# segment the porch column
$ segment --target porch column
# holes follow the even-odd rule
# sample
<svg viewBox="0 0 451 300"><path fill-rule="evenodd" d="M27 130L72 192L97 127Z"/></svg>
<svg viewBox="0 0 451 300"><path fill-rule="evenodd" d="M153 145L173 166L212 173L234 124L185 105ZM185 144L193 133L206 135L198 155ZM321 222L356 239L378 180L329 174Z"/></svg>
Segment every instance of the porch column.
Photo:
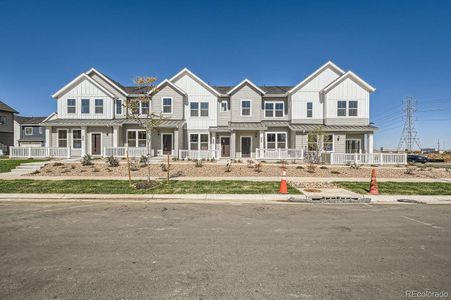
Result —
<svg viewBox="0 0 451 300"><path fill-rule="evenodd" d="M173 138L174 142L173 140L174 146L174 153L177 158L179 155L179 130L177 129L175 130L174 131L174 136Z"/></svg>
<svg viewBox="0 0 451 300"><path fill-rule="evenodd" d="M259 146L260 149L264 149L265 148L264 141L264 131L260 131Z"/></svg>
<svg viewBox="0 0 451 300"><path fill-rule="evenodd" d="M52 136L52 127L46 127L45 130L45 147L49 147L53 146L51 144L52 138L51 134Z"/></svg>
<svg viewBox="0 0 451 300"><path fill-rule="evenodd" d="M81 155L82 157L87 154L86 147L87 149L87 128L88 127L84 126L82 127L81 128Z"/></svg>
<svg viewBox="0 0 451 300"><path fill-rule="evenodd" d="M230 157L231 159L235 159L236 157L236 131L232 131L230 135Z"/></svg>
<svg viewBox="0 0 451 300"><path fill-rule="evenodd" d="M372 154L373 152L373 147L374 149L373 142L373 133L368 133L367 136L367 153L368 153Z"/></svg>
<svg viewBox="0 0 451 300"><path fill-rule="evenodd" d="M119 133L118 135L119 130L119 127L117 126L113 126L113 137L112 135L113 142L113 146L114 148L118 147L119 141L118 143L119 139Z"/></svg>
<svg viewBox="0 0 451 300"><path fill-rule="evenodd" d="M217 157L216 156L216 133L214 133L216 132L212 133L211 138L211 150L213 150L212 157L212 158L217 159L219 158Z"/></svg>

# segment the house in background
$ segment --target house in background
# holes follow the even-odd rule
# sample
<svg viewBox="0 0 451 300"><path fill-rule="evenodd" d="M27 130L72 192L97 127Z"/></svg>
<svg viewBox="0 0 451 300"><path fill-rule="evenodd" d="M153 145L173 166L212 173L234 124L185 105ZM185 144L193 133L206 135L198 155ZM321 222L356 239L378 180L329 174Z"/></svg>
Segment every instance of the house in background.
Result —
<svg viewBox="0 0 451 300"><path fill-rule="evenodd" d="M9 106L4 102L0 101L0 149L4 154L8 153L8 148L14 145L14 117L18 112L14 109Z"/></svg>
<svg viewBox="0 0 451 300"><path fill-rule="evenodd" d="M41 147L45 146L45 127L39 125L49 117L32 117L16 116L14 122L14 146L19 147L21 146L26 147Z"/></svg>

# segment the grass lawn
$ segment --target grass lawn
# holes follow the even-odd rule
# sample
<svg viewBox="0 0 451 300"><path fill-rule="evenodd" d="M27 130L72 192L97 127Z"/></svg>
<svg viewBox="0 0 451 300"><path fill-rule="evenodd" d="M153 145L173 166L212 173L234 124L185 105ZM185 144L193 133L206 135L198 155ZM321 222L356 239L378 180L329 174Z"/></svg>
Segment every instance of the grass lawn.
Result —
<svg viewBox="0 0 451 300"><path fill-rule="evenodd" d="M384 195L451 195L451 183L435 182L414 182L416 183L408 182L378 182L379 192ZM367 194L369 191L369 183L361 182L335 182L335 184L351 191L362 194Z"/></svg>
<svg viewBox="0 0 451 300"><path fill-rule="evenodd" d="M27 163L36 162L46 161L46 160L26 159L0 159L0 173L10 172L11 170L15 168L19 165L23 163Z"/></svg>
<svg viewBox="0 0 451 300"><path fill-rule="evenodd" d="M158 194L201 194L205 193L216 194L278 194L279 182L238 181L233 181L229 180L219 181L163 181L153 189L141 190L129 187L128 181L124 180L57 180L53 181L49 180L0 180L0 193L66 193L81 194L85 193L90 194L149 194L153 193ZM288 190L290 194L301 194L298 190L290 186Z"/></svg>

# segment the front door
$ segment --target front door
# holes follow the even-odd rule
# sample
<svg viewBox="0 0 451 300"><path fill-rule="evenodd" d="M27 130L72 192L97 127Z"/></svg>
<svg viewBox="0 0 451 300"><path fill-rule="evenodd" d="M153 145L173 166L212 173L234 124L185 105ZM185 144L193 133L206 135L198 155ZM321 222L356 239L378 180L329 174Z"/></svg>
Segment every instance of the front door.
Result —
<svg viewBox="0 0 451 300"><path fill-rule="evenodd" d="M241 156L244 157L250 157L251 155L251 137L241 137Z"/></svg>
<svg viewBox="0 0 451 300"><path fill-rule="evenodd" d="M221 148L221 157L230 157L230 137L222 137L220 138Z"/></svg>
<svg viewBox="0 0 451 300"><path fill-rule="evenodd" d="M162 134L162 140L163 154L171 154L172 148L172 135L170 134Z"/></svg>
<svg viewBox="0 0 451 300"><path fill-rule="evenodd" d="M346 140L346 153L360 153L360 140Z"/></svg>
<svg viewBox="0 0 451 300"><path fill-rule="evenodd" d="M91 133L91 154L94 155L101 155L101 134L97 133L93 133L92 135Z"/></svg>

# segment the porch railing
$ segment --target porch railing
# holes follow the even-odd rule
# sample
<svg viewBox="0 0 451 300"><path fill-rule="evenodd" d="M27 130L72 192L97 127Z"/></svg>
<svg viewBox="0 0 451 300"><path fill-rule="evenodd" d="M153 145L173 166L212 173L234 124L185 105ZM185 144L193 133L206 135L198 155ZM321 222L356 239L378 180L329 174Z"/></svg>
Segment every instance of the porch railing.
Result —
<svg viewBox="0 0 451 300"><path fill-rule="evenodd" d="M115 157L126 157L126 155L127 147L105 147L103 153L105 158L106 157L112 156ZM128 147L128 153L129 157L136 157L147 156L148 152L147 148L145 147ZM151 156L155 155L154 154L154 150L152 148L151 150Z"/></svg>
<svg viewBox="0 0 451 300"><path fill-rule="evenodd" d="M304 158L304 151L301 149L265 149L257 148L256 151L256 159L278 160L295 159L303 160Z"/></svg>
<svg viewBox="0 0 451 300"><path fill-rule="evenodd" d="M10 147L10 158L69 158L71 154L71 148L47 147Z"/></svg>
<svg viewBox="0 0 451 300"><path fill-rule="evenodd" d="M366 153L362 154L358 153L330 153L328 161L331 164L347 164L351 163L364 164L391 165L403 164L407 164L407 153Z"/></svg>
<svg viewBox="0 0 451 300"><path fill-rule="evenodd" d="M183 160L190 159L196 160L199 159L199 160L206 159L218 159L219 157L219 151L217 150L179 150L179 159Z"/></svg>

